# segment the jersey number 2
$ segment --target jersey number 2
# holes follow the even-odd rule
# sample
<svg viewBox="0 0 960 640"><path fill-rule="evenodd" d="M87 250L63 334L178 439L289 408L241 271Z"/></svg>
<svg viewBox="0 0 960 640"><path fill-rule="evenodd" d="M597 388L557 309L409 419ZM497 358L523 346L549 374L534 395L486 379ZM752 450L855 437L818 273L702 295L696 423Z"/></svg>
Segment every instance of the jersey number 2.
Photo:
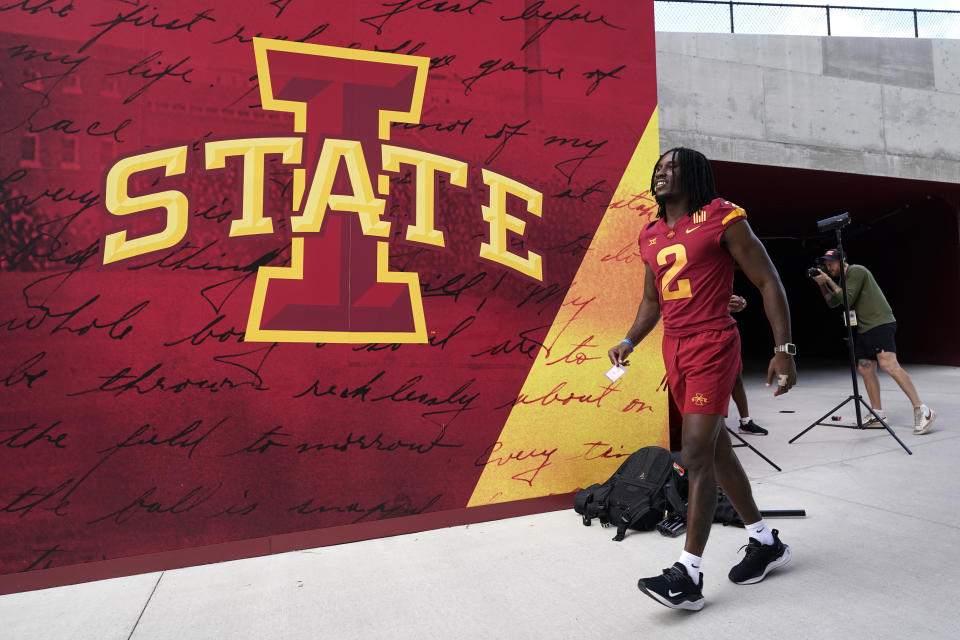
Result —
<svg viewBox="0 0 960 640"><path fill-rule="evenodd" d="M692 296L692 291L689 278L676 280L676 288L671 289L671 285L679 273L687 263L686 251L682 244L676 244L664 248L657 254L657 261L660 266L664 266L668 264L670 256L674 256L674 261L663 277L661 288L663 301L688 298Z"/></svg>

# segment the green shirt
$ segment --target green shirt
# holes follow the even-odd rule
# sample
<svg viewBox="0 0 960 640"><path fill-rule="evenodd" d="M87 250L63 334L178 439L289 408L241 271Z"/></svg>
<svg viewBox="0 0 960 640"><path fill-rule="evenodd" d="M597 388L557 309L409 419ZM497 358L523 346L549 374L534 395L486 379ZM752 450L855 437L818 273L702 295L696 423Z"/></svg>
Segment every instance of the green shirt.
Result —
<svg viewBox="0 0 960 640"><path fill-rule="evenodd" d="M855 311L857 324L857 332L862 334L878 326L896 321L889 304L870 271L861 265L851 264L846 271L846 288L850 308ZM844 304L842 294L834 293L828 301L829 307L836 307Z"/></svg>

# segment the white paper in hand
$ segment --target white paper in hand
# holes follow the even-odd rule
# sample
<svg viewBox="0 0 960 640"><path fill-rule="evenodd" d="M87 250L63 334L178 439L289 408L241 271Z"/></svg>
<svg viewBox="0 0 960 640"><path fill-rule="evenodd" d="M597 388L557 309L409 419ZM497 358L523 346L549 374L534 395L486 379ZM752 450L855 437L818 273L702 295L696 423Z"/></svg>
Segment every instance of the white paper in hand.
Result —
<svg viewBox="0 0 960 640"><path fill-rule="evenodd" d="M616 365L611 368L605 373L606 377L612 382L616 382L620 377L626 373L626 369L620 365Z"/></svg>

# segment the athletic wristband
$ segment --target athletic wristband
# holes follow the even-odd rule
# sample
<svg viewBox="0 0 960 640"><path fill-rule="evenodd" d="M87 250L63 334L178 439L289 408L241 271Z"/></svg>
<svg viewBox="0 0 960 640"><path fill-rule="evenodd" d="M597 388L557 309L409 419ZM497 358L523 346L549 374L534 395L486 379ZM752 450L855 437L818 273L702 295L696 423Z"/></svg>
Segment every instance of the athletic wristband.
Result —
<svg viewBox="0 0 960 640"><path fill-rule="evenodd" d="M619 342L624 343L625 343L629 345L631 349L631 351L635 349L635 345L627 338L625 338Z"/></svg>

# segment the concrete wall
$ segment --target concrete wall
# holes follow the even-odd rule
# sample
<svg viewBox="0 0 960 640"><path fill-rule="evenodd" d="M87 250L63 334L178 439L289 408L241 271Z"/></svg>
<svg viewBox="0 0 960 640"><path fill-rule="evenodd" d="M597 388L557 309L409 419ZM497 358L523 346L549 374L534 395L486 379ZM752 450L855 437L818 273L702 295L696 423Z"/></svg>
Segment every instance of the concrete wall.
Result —
<svg viewBox="0 0 960 640"><path fill-rule="evenodd" d="M683 145L695 148L717 160L960 183L960 41L948 40L671 33L656 33L661 148Z"/></svg>

